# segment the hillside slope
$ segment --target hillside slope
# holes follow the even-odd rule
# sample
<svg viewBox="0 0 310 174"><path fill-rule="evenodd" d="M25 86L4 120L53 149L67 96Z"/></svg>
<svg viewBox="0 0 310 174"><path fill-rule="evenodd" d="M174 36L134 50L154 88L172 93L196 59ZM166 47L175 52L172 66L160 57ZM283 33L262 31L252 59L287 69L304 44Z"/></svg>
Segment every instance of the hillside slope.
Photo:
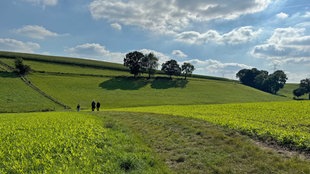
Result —
<svg viewBox="0 0 310 174"><path fill-rule="evenodd" d="M120 65L89 60L56 57L37 55L25 54L25 64L30 65L34 71L28 77L32 84L36 85L40 89L54 98L73 108L78 104L82 105L82 109L88 109L92 100L101 101L103 108L111 108L158 105L167 105L176 104L180 105L195 104L209 104L228 103L251 102L280 101L289 100L290 98L273 95L242 85L237 82L219 78L209 79L207 77L199 78L190 78L184 81L181 77L177 77L172 80L167 79L164 75L160 74L152 79L141 78L133 79L129 73L123 69ZM0 54L0 57L1 61L9 65L13 65L14 60L14 52L9 56ZM23 54L17 54L15 57L23 57ZM17 103L14 105L19 105L23 102Z"/></svg>

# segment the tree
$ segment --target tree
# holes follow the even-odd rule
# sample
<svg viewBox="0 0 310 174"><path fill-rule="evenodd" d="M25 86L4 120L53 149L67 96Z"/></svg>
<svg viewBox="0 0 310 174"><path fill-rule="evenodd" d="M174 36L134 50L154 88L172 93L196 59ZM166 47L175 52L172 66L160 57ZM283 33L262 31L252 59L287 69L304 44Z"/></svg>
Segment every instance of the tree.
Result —
<svg viewBox="0 0 310 174"><path fill-rule="evenodd" d="M144 57L144 56L141 52L136 51L132 52L131 52L125 55L127 56L124 59L124 66L128 67L130 69L130 73L134 75L135 79L142 71L142 60Z"/></svg>
<svg viewBox="0 0 310 174"><path fill-rule="evenodd" d="M253 69L243 69L239 71L236 75L237 78L239 78L240 82L244 84L245 85L253 87L255 87L255 83L254 81L256 76L260 74L262 72L255 68L251 68Z"/></svg>
<svg viewBox="0 0 310 174"><path fill-rule="evenodd" d="M310 99L310 78L306 78L306 79L301 80L300 84L300 88L304 88L305 92L304 94L308 93L309 95L309 101Z"/></svg>
<svg viewBox="0 0 310 174"><path fill-rule="evenodd" d="M182 71L186 80L187 76L192 74L192 73L195 69L193 65L189 63L184 62L181 68Z"/></svg>
<svg viewBox="0 0 310 174"><path fill-rule="evenodd" d="M150 54L144 55L144 57L142 59L142 67L143 71L147 72L149 76L148 78L150 79L152 74L154 74L155 73L157 68L159 64L158 63L158 58L152 53L148 53Z"/></svg>
<svg viewBox="0 0 310 174"><path fill-rule="evenodd" d="M178 61L171 59L173 60L170 60L162 64L162 68L161 70L165 72L168 76L169 74L170 80L172 77L172 75L180 75L181 71L181 69L177 62Z"/></svg>
<svg viewBox="0 0 310 174"><path fill-rule="evenodd" d="M265 88L264 91L274 94L275 94L282 88L283 88L286 82L287 78L286 74L281 70L277 70L272 74L269 75L267 79L266 79L264 84Z"/></svg>
<svg viewBox="0 0 310 174"><path fill-rule="evenodd" d="M239 78L240 82L248 86L250 86L260 90L274 94L275 94L282 88L283 88L286 82L287 78L286 74L281 70L278 70L274 72L275 73L269 75L267 71L263 70L259 70L255 68L251 68L253 69L243 69L239 71L236 75L237 78Z"/></svg>
<svg viewBox="0 0 310 174"><path fill-rule="evenodd" d="M30 66L26 65L23 64L23 59L21 58L17 58L15 61L15 68L17 73L21 75L25 75L29 74L29 73L31 70Z"/></svg>
<svg viewBox="0 0 310 174"><path fill-rule="evenodd" d="M305 94L306 93L306 89L304 88L298 87L300 88L298 88L294 90L293 91L294 96L299 97Z"/></svg>

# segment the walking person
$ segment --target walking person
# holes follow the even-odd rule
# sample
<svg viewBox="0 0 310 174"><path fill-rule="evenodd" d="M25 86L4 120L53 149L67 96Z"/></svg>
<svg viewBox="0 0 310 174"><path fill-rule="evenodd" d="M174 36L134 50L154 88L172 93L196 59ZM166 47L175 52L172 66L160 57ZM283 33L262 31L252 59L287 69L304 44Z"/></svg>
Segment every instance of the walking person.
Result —
<svg viewBox="0 0 310 174"><path fill-rule="evenodd" d="M97 110L98 112L100 107L100 102L97 102L96 106Z"/></svg>
<svg viewBox="0 0 310 174"><path fill-rule="evenodd" d="M92 101L91 105L92 109L92 111L94 111L96 107L96 105L95 101Z"/></svg>
<svg viewBox="0 0 310 174"><path fill-rule="evenodd" d="M81 111L80 110L80 104L78 104L77 107L77 112Z"/></svg>

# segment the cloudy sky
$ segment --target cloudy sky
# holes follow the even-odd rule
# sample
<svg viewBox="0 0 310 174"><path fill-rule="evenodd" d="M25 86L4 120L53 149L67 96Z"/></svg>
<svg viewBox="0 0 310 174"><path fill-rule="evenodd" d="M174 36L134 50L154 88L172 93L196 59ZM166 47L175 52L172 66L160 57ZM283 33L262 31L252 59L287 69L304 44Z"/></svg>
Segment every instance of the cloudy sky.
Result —
<svg viewBox="0 0 310 174"><path fill-rule="evenodd" d="M199 74L231 78L235 78L235 73L241 69L254 67L272 72L276 69L284 70L288 76L290 82L298 82L304 78L310 78L310 0L153 0L149 1L143 0L0 0L0 50L86 58L122 63L124 57L126 53L137 50L146 53L152 52L159 58L161 63L171 59L176 59L179 63L190 62L197 68L194 73Z"/></svg>

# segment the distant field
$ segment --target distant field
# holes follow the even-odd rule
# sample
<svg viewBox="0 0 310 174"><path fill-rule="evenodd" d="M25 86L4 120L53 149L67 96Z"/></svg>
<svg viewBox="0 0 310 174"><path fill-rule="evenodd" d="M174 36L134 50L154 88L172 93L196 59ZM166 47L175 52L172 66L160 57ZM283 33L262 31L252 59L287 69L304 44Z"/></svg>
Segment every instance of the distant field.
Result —
<svg viewBox="0 0 310 174"><path fill-rule="evenodd" d="M99 77L69 76L62 76L39 74L36 73L29 76L29 79L37 86L41 89L59 100L72 107L75 107L79 102L83 108L88 109L92 100L99 101L102 103L103 108L114 108L123 107L144 106L178 104L184 105L191 104L231 103L236 102L274 101L281 101L288 100L288 98L271 95L237 83L231 82L211 80L201 79L190 79L186 81L182 79L176 79L172 80L166 79L156 79L148 80L144 78L137 79L133 79L129 77L117 77L113 78Z"/></svg>
<svg viewBox="0 0 310 174"><path fill-rule="evenodd" d="M29 87L24 83L23 83L21 79L13 73L5 72L0 72L0 113L3 112L18 112L35 111L62 110L63 108L47 99Z"/></svg>
<svg viewBox="0 0 310 174"><path fill-rule="evenodd" d="M10 52L0 51L0 58L7 58L14 59L18 57L20 57L24 59L25 60L31 60L48 63L55 63L69 65L74 65L90 67L95 68L105 68L122 71L127 71L127 68L120 64L113 63L101 61L86 59L74 58L66 57L54 56L42 55L34 54L22 53Z"/></svg>
<svg viewBox="0 0 310 174"><path fill-rule="evenodd" d="M165 114L203 119L209 122L234 129L251 136L256 137L265 141L275 141L279 144L291 148L310 152L310 101L304 101L300 102L296 101L292 102L281 102L234 104L212 105L198 105L176 106L168 106L146 107L115 109L119 111L143 112Z"/></svg>

